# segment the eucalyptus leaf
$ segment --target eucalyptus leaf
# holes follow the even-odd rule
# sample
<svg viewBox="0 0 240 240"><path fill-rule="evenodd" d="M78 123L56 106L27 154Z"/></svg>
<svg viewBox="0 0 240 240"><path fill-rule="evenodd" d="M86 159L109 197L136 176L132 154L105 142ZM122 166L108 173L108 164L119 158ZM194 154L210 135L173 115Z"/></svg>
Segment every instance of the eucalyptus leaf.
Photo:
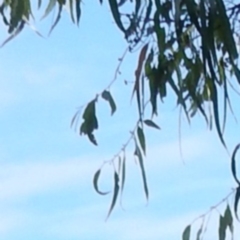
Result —
<svg viewBox="0 0 240 240"><path fill-rule="evenodd" d="M114 171L114 188L112 201L110 206L108 214L106 220L108 219L116 203L119 191L119 177L116 171Z"/></svg>
<svg viewBox="0 0 240 240"><path fill-rule="evenodd" d="M108 101L109 104L111 108L111 114L112 116L115 112L117 108L114 100L110 92L106 90L104 90L102 94L102 98L107 101Z"/></svg>
<svg viewBox="0 0 240 240"><path fill-rule="evenodd" d="M99 169L94 175L93 182L94 188L97 193L101 195L105 195L109 193L109 191L107 192L103 192L99 190L98 183L99 178L101 173L101 169Z"/></svg>
<svg viewBox="0 0 240 240"><path fill-rule="evenodd" d="M182 234L182 240L190 240L191 229L191 225L188 225L184 230Z"/></svg>

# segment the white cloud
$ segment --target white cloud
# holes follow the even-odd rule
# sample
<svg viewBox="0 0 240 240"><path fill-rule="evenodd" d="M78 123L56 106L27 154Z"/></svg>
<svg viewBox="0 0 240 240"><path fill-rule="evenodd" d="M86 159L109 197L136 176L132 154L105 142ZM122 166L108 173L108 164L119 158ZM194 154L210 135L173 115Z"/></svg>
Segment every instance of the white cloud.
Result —
<svg viewBox="0 0 240 240"><path fill-rule="evenodd" d="M89 159L80 159L66 161L43 163L39 162L35 163L28 162L23 164L3 164L0 169L0 200L8 199L12 199L30 196L34 194L40 194L46 191L49 191L57 189L62 189L67 186L75 184L82 185L86 184L86 181L89 180L93 172L96 167L96 163L95 163Z"/></svg>

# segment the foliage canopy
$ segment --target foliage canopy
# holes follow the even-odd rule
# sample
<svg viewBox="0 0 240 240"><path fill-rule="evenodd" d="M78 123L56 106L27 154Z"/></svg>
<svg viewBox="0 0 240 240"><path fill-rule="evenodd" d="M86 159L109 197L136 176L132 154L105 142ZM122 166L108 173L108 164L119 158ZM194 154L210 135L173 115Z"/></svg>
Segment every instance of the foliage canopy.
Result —
<svg viewBox="0 0 240 240"><path fill-rule="evenodd" d="M147 179L144 166L144 158L146 151L146 142L143 125L157 129L161 128L152 120L158 112L158 104L167 97L170 89L174 92L176 103L182 110L189 122L198 112L202 115L210 129L214 125L223 146L227 148L223 134L225 126L228 108L232 111L229 93L229 88L236 90L240 83L240 72L238 62L239 58L238 43L240 39L239 32L239 23L240 3L232 1L216 0L134 0L100 0L100 4L109 4L110 11L118 29L122 32L123 36L129 47L127 51L132 52L140 48L137 68L135 70L135 79L133 91L133 95L136 99L138 111L138 120L130 138L119 152L111 161L113 166L114 180L113 196L108 215L109 216L114 207L119 195L123 190L125 179L125 150L129 142L133 140L135 144L134 154L138 160L142 175L144 190L148 199L148 192ZM2 46L22 31L26 25L30 25L33 14L30 0L3 0L0 6L2 21L8 28L9 37L3 42ZM83 120L79 127L79 133L86 135L93 144L97 145L95 132L98 128L98 120L96 114L96 102L98 98L102 98L109 103L112 116L118 108L111 93L111 86L115 80L109 86L86 105L83 112L78 111L72 119L72 124L78 124L78 119L81 114ZM43 14L43 18L47 17L54 9L58 9L54 23L50 28L50 32L55 28L61 17L64 7L68 7L70 11L70 16L73 22L79 24L83 6L81 0L49 0ZM233 218L230 207L228 204L225 211L219 218L219 239L225 239L227 228L233 235ZM235 158L240 145L237 145L232 156L232 173L236 182L234 210L237 219L237 208L240 196L240 183L237 177ZM104 195L108 193L99 190L98 182L101 172L100 168L94 175L93 183L95 190L100 194ZM182 239L186 240L190 239L191 224L183 232ZM145 110L151 108L152 116L145 118ZM196 235L198 240L203 233L203 224ZM43 4L41 0L38 0L38 8L41 9ZM115 168L115 162L119 163L119 168ZM120 64L124 59L124 55L120 60ZM220 113L223 108L223 114Z"/></svg>

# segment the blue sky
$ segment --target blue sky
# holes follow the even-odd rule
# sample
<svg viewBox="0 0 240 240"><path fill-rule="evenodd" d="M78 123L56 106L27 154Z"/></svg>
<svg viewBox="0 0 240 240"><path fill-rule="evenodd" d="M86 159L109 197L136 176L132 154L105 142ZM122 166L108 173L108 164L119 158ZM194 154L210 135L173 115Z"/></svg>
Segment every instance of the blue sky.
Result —
<svg viewBox="0 0 240 240"><path fill-rule="evenodd" d="M144 195L139 168L133 158L133 149L130 144L127 153L127 168L126 185L123 197L124 210L117 204L107 223L105 219L111 199L110 195L105 197L99 196L93 190L92 181L93 175L103 162L111 158L128 138L129 131L133 128L137 115L135 104L130 102L132 87L124 85L124 80L134 81L134 69L137 63L136 54L127 56L121 69L122 73L111 89L116 101L118 112L111 118L109 106L102 100L97 105L100 127L96 134L100 147L92 146L85 137L80 137L69 125L76 108L87 102L104 89L113 78L115 69L126 46L121 34L114 25L107 4L100 6L96 1L89 1L84 4L80 27L78 28L71 23L67 13L49 38L40 38L29 28L1 50L0 67L0 118L0 238L4 240L22 240L31 239L40 240L117 239L131 240L180 239L183 228L195 218L220 200L235 186L230 173L229 157L219 142L215 131L209 132L201 117L197 116L189 127L184 118L182 124L182 140L184 164L179 154L178 121L179 111L175 109L174 100L171 96L164 105L160 106L158 122L162 129L158 132L151 129L147 131L147 148L148 156L145 162L150 193L150 197L147 207ZM228 125L225 136L231 151L239 141L240 127L229 114ZM105 167L100 183L104 190L112 187L112 175L111 168ZM215 210L212 215L208 231L209 239L217 234L218 214ZM35 23L38 30L46 36L52 20L51 16L44 21ZM238 104L233 104L236 116L239 120L240 112ZM3 41L6 36L6 32L2 30L0 36ZM200 225L200 221L195 223L196 228ZM238 98L234 94L233 103Z"/></svg>

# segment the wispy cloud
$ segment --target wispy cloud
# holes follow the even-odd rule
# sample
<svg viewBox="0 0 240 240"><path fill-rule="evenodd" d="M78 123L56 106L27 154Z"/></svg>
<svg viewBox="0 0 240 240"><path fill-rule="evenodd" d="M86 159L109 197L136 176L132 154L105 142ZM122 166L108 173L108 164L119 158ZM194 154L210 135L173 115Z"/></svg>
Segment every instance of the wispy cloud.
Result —
<svg viewBox="0 0 240 240"><path fill-rule="evenodd" d="M89 180L96 166L96 161L95 163L89 159L80 159L71 160L63 162L48 162L40 163L42 162L34 163L29 162L22 164L4 164L1 166L0 173L1 182L0 187L0 200L9 199L18 199L22 197L28 197L34 194L40 194L44 192L49 191L56 189L63 189L67 186L72 185L82 185L86 184L86 181Z"/></svg>

